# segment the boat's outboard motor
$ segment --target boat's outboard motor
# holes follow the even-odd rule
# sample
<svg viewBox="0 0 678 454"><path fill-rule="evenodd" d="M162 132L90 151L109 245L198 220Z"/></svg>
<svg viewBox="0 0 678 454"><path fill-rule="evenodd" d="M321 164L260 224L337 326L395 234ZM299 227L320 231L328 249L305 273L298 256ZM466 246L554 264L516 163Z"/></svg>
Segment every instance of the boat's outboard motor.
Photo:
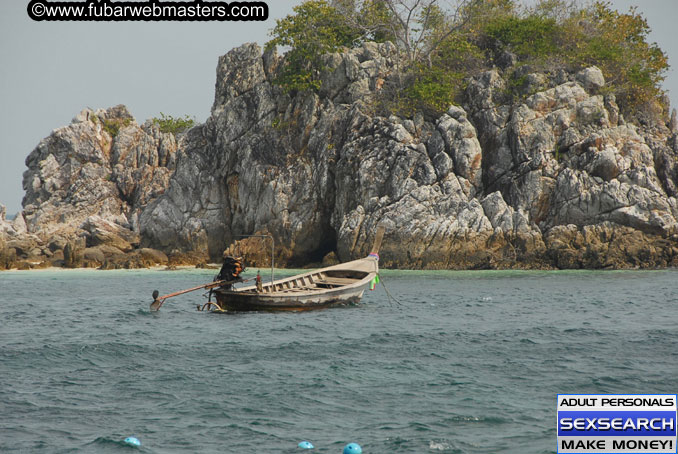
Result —
<svg viewBox="0 0 678 454"><path fill-rule="evenodd" d="M244 262L242 257L235 257L228 255L224 255L224 261L221 269L219 273L215 279L215 281L237 281L242 280L239 275L245 270Z"/></svg>

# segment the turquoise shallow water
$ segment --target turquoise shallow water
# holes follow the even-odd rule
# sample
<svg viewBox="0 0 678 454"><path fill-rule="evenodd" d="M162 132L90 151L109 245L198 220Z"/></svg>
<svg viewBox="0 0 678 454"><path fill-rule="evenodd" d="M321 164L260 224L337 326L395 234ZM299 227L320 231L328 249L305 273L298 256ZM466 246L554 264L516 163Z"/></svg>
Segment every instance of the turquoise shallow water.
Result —
<svg viewBox="0 0 678 454"><path fill-rule="evenodd" d="M299 453L298 441L312 440L316 452L339 453L347 442L359 442L366 453L551 453L556 451L556 393L675 393L678 389L678 271L572 272L382 272L383 284L401 303L390 302L382 287L366 293L361 306L302 313L207 314L195 311L195 305L204 301L198 292L169 300L158 314L148 312L153 288L165 293L211 281L214 271L45 271L0 273L0 452L79 453L143 452L148 453ZM134 435L142 441L141 449L127 447L121 440Z"/></svg>

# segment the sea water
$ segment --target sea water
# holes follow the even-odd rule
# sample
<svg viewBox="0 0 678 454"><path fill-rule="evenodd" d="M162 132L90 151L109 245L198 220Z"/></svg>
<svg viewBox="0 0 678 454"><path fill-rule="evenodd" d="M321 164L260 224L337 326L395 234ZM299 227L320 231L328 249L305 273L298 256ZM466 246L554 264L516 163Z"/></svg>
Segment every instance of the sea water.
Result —
<svg viewBox="0 0 678 454"><path fill-rule="evenodd" d="M299 453L298 442L308 439L317 447L313 452L340 453L345 443L358 442L366 453L551 453L556 451L556 394L561 393L676 393L678 387L678 271L566 272L440 272L382 271L382 281L358 306L297 313L252 313L218 314L198 312L195 305L205 303L200 291L168 300L157 314L148 310L154 288L164 294L212 281L214 270L60 271L0 272L0 452L77 453L139 452L152 453ZM138 449L123 443L131 435L143 444Z"/></svg>

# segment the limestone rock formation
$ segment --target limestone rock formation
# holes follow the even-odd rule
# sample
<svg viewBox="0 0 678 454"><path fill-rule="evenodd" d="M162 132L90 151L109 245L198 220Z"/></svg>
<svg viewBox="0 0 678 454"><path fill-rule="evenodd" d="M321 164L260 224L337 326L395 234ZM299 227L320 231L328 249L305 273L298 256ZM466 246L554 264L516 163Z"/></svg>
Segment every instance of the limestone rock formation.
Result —
<svg viewBox="0 0 678 454"><path fill-rule="evenodd" d="M54 262L65 262L73 267L81 262L72 258L81 256L85 247L105 244L125 252L131 251L139 242L138 216L146 205L164 191L175 168L178 145L174 135L160 132L150 121L140 127L124 106L117 106L106 110L85 109L76 116L70 125L55 130L34 149L26 159L27 170L24 174L24 209L10 227L3 227L7 235L34 240L34 250L27 250L24 244L10 244L23 259L42 258ZM72 253L64 257L68 243Z"/></svg>
<svg viewBox="0 0 678 454"><path fill-rule="evenodd" d="M499 71L486 72L470 82L464 107L454 107L433 122L374 115L371 105L384 82L396 72L396 51L390 44L371 44L327 57L319 93L285 94L273 81L281 58L271 53L263 55L255 44L241 46L220 59L212 115L205 124L192 130L168 190L141 214L142 243L160 248L203 251L214 258L241 235L271 233L279 244L277 262L296 264L319 261L332 250L343 260L366 254L377 224L388 226L382 256L385 266L432 268L590 266L598 267L661 266L676 261L669 247L660 246L650 261L631 259L627 255L598 248L598 254L611 254L610 259L582 260L582 244L568 240L566 249L557 245L558 232L570 236L572 227L589 239L609 246L612 236L640 232L644 242L670 242L676 228L676 154L663 131L650 141L635 125L622 123L614 97L597 94L606 83L599 68L589 68L556 82L538 73L528 78L544 88L516 104L503 101L504 83ZM255 262L267 263L265 248L255 239L240 242ZM574 248L578 258L568 261L553 251Z"/></svg>
<svg viewBox="0 0 678 454"><path fill-rule="evenodd" d="M382 266L408 268L610 268L678 266L678 133L673 120L657 114L653 122L625 122L613 95L606 94L603 72L593 66L574 74L523 73L526 83L517 99L506 96L507 86L500 69L485 72L469 81L463 106L452 106L438 118L383 116L378 107L383 88L398 77L398 53L393 45L368 43L359 48L325 56L319 92L287 93L274 81L285 60L273 51L262 52L256 44L245 44L219 59L212 116L177 139L148 123L138 126L124 107L80 113L71 125L54 131L26 160L24 213L11 224L0 220L0 249L23 256L68 253L63 259L107 268L141 266L151 262L175 264L219 260L224 250L245 254L250 265L266 266L269 262L270 239L245 235L274 236L277 265L297 265L354 259L368 253L377 225L387 227L381 254Z"/></svg>

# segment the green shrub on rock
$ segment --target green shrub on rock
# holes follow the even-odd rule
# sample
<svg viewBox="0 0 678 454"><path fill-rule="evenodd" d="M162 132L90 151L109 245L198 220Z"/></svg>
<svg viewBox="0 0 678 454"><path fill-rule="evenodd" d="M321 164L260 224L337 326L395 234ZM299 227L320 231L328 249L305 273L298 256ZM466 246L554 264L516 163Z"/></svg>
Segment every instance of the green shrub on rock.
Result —
<svg viewBox="0 0 678 454"><path fill-rule="evenodd" d="M183 132L191 128L195 125L195 120L187 115L183 117L174 117L170 115L166 115L161 112L161 118L152 118L153 125L157 125L161 132L176 134Z"/></svg>
<svg viewBox="0 0 678 454"><path fill-rule="evenodd" d="M308 0L294 8L294 14L278 20L272 32L273 39L267 43L267 48L278 46L287 46L291 49L287 53L285 65L277 79L277 83L281 85L288 91L317 90L320 88L319 74L322 69L321 57L325 54L334 52L343 47L352 47L360 37L360 32L350 25L338 9L332 6L324 0Z"/></svg>
<svg viewBox="0 0 678 454"><path fill-rule="evenodd" d="M409 115L418 110L439 115L459 99L469 78L495 66L503 67L508 86L520 90L523 75L513 74L516 67L530 67L536 72L551 73L561 69L573 73L590 66L598 66L607 80L606 93L614 94L622 112L632 114L650 103L657 103L663 95L661 84L669 67L667 57L657 44L648 42L649 27L646 20L634 8L623 14L612 8L610 2L598 1L586 6L570 0L540 0L530 7L513 0L462 0L457 8L445 8L444 2L437 0L416 1L412 0L307 0L294 9L294 14L278 21L271 33L273 38L266 46L284 46L290 48L276 80L286 91L319 90L322 70L322 55L358 45L367 40L392 40L400 51L402 61L397 72L387 84L391 89L381 91L380 104L393 112ZM513 99L517 99L517 93L509 93Z"/></svg>

